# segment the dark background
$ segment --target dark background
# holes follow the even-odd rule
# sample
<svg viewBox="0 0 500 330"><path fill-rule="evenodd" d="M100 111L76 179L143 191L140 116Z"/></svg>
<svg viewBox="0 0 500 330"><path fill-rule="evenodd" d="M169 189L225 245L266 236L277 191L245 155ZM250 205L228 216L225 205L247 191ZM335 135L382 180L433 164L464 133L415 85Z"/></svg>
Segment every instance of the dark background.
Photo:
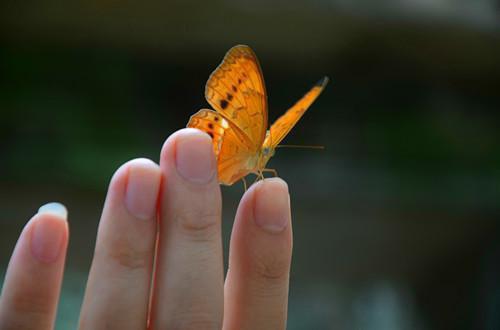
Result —
<svg viewBox="0 0 500 330"><path fill-rule="evenodd" d="M332 82L283 143L326 146L326 151L280 149L270 163L290 185L294 227L294 256L291 279L289 329L500 329L500 90L500 2L491 0L463 1L456 0L354 1L331 0L299 1L196 1L144 2L107 0L76 3L55 1L1 2L0 13L0 272L4 271L14 244L25 222L44 202L61 201L68 207L71 236L67 268L58 318L58 329L74 329L92 255L98 221L108 182L114 170L126 160L141 156L157 160L165 137L185 126L190 115L207 104L203 94L205 81L230 47L240 43L250 45L259 57L266 81L272 121L279 116L325 74ZM225 247L243 186L223 187Z"/></svg>

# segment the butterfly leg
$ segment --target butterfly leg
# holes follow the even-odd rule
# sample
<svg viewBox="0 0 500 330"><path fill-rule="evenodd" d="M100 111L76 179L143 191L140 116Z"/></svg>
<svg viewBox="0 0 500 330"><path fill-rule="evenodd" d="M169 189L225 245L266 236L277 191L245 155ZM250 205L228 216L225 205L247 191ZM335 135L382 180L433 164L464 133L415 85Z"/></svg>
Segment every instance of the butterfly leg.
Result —
<svg viewBox="0 0 500 330"><path fill-rule="evenodd" d="M266 168L261 171L263 172L267 172L274 173L272 174L276 177L278 177L278 174L276 170L274 169L270 169Z"/></svg>
<svg viewBox="0 0 500 330"><path fill-rule="evenodd" d="M240 180L242 180L244 187L245 193L247 190L247 183L244 177Z"/></svg>
<svg viewBox="0 0 500 330"><path fill-rule="evenodd" d="M264 178L262 173L263 172L259 170L259 171L253 173L257 176L256 177L254 181L253 184L260 180L263 180Z"/></svg>
<svg viewBox="0 0 500 330"><path fill-rule="evenodd" d="M265 178L263 174L263 173L262 169L260 172L259 170L259 178L260 180L264 180Z"/></svg>

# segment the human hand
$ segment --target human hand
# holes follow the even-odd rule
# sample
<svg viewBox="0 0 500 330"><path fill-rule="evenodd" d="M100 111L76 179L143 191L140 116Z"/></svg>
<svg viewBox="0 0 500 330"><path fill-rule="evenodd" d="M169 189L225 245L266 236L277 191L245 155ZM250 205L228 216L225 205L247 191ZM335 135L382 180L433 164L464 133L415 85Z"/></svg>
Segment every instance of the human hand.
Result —
<svg viewBox="0 0 500 330"><path fill-rule="evenodd" d="M260 181L245 192L239 205L231 236L228 272L224 283L221 234L221 195L216 173L216 164L209 135L193 129L183 129L169 137L162 148L159 166L150 160L138 159L127 162L116 171L110 183L98 231L95 251L80 318L80 329L284 329L286 325L289 276L292 245L292 236L289 197L286 182L276 178ZM51 204L44 207L29 221L22 232L10 261L0 300L0 329L53 329L68 241L68 231L65 208L59 204Z"/></svg>

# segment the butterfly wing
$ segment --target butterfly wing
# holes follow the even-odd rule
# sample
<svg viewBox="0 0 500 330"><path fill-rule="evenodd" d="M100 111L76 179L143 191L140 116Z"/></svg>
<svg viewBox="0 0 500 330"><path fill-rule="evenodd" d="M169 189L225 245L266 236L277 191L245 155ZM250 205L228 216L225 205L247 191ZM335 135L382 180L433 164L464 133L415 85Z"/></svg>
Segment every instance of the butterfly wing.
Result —
<svg viewBox="0 0 500 330"><path fill-rule="evenodd" d="M237 45L229 50L225 56L222 62L209 78L206 85L205 94L207 100L212 107L241 131L247 138L246 143L253 148L254 152L259 151L265 137L268 123L267 100L264 81L260 66L255 54L248 46L242 45Z"/></svg>
<svg viewBox="0 0 500 330"><path fill-rule="evenodd" d="M255 157L252 146L248 144L248 139L240 129L222 115L214 111L206 109L203 109L191 116L187 126L199 129L207 133L212 137L214 152L217 158L218 176L219 182L223 184L230 185L237 181L251 172L248 168L249 160Z"/></svg>
<svg viewBox="0 0 500 330"><path fill-rule="evenodd" d="M272 125L265 139L263 146L274 149L284 138L290 131L310 106L322 92L329 80L328 77L324 77L298 101L279 118Z"/></svg>

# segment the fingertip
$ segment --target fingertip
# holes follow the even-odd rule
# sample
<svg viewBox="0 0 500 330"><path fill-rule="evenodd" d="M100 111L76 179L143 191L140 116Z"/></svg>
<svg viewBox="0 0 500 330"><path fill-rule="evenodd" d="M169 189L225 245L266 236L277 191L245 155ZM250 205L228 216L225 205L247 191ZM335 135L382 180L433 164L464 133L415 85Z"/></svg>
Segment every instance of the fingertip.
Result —
<svg viewBox="0 0 500 330"><path fill-rule="evenodd" d="M38 213L39 214L53 214L65 219L67 219L67 215L68 213L66 208L63 204L56 202L51 202L43 205L39 208Z"/></svg>
<svg viewBox="0 0 500 330"><path fill-rule="evenodd" d="M57 261L67 246L69 230L67 219L67 211L63 204L57 203L49 203L42 206L34 217L28 222L27 227L31 227L30 244L32 254L34 258L43 263L51 263Z"/></svg>
<svg viewBox="0 0 500 330"><path fill-rule="evenodd" d="M283 193L287 194L289 193L288 184L281 178L277 177L273 177L271 178L267 178L256 183L256 185L259 189L263 189L263 187L266 187L269 191L269 189L273 190L278 193Z"/></svg>
<svg viewBox="0 0 500 330"><path fill-rule="evenodd" d="M290 221L290 200L288 186L285 181L279 178L270 178L257 183L254 192L254 203L253 207L254 215L254 219L257 226L270 233L280 233L287 227Z"/></svg>
<svg viewBox="0 0 500 330"><path fill-rule="evenodd" d="M129 212L139 219L152 219L156 213L156 207L160 188L161 178L161 171L158 165L149 159L139 158L128 162L128 176L125 191L125 204Z"/></svg>
<svg viewBox="0 0 500 330"><path fill-rule="evenodd" d="M167 137L161 149L160 158L162 162L169 158L173 158L175 154L175 149L176 143L179 138L192 136L193 135L197 136L200 135L205 135L209 139L211 138L205 133L198 129L192 128L185 128L178 130Z"/></svg>
<svg viewBox="0 0 500 330"><path fill-rule="evenodd" d="M206 184L212 181L216 176L216 161L210 136L201 130L193 128L185 128L175 132L167 138L161 150L160 161L161 166L169 173L173 168L185 181L196 184Z"/></svg>
<svg viewBox="0 0 500 330"><path fill-rule="evenodd" d="M136 173L137 172L143 173L147 175L161 175L161 172L159 168L158 164L149 159L145 158L136 158L131 160L130 160L120 166L114 173L110 181L108 190L108 194L117 192L122 191L124 192L127 186L131 172L131 170Z"/></svg>
<svg viewBox="0 0 500 330"><path fill-rule="evenodd" d="M120 190L124 190L125 186L126 186L127 178L129 167L129 162L125 162L127 163L122 164L113 174L109 183L108 190L108 196L112 193L113 193Z"/></svg>
<svg viewBox="0 0 500 330"><path fill-rule="evenodd" d="M153 170L158 168L158 165L153 161L147 158L135 158L125 163L125 165L130 166L141 167L146 168L153 169Z"/></svg>
<svg viewBox="0 0 500 330"><path fill-rule="evenodd" d="M215 159L213 151L212 141L208 135L199 130L193 129L185 129L176 140L175 164L177 171L182 178L192 183L205 184L209 183L214 178L216 165Z"/></svg>

